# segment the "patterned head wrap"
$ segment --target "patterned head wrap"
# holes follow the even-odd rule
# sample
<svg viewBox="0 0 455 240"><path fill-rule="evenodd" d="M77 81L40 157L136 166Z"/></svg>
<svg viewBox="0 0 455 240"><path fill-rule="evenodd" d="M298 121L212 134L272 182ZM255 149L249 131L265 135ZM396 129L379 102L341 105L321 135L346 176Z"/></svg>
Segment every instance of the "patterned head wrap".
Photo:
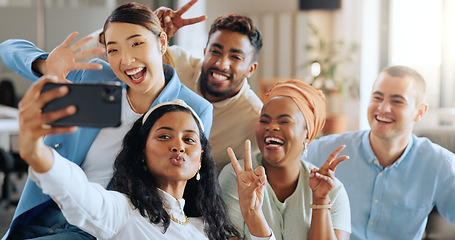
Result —
<svg viewBox="0 0 455 240"><path fill-rule="evenodd" d="M321 90L317 90L310 85L298 80L292 79L287 81L277 82L266 95L265 102L274 97L279 96L283 96L291 98L296 104L304 116L308 133L307 139L311 142L317 135L324 125L326 120L326 112L325 97Z"/></svg>

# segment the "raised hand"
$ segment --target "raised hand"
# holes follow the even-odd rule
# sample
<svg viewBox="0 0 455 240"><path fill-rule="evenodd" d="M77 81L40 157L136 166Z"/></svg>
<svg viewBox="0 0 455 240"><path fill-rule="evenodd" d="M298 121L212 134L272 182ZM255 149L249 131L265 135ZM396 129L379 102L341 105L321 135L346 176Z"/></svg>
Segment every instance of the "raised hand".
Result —
<svg viewBox="0 0 455 240"><path fill-rule="evenodd" d="M232 149L228 147L227 151L231 161L234 170L237 177L238 185L239 204L244 219L250 231L253 236L262 237L270 236L271 232L269 227L262 212L262 206L264 194L264 189L266 181L265 169L261 165L253 171L251 156L251 144L250 140L246 140L245 143L244 166L245 170L242 169Z"/></svg>
<svg viewBox="0 0 455 240"><path fill-rule="evenodd" d="M311 170L310 175L310 181L309 183L310 187L313 191L313 199L325 199L334 187L334 174L335 170L339 163L345 160L349 159L349 157L345 155L337 157L340 152L345 148L345 145L340 146L333 152L331 154L323 165L319 170L315 168Z"/></svg>
<svg viewBox="0 0 455 240"><path fill-rule="evenodd" d="M51 134L69 133L75 131L77 127L54 127L47 124L61 118L74 114L76 110L75 106L71 106L57 111L46 113L42 113L41 108L47 103L56 98L66 95L68 92L68 87L62 87L50 90L40 94L45 83L52 82L62 82L54 76L47 76L45 75L31 86L22 99L19 104L19 136L20 146L19 151L21 158L25 160L36 172L46 172L52 165L52 153L48 147L43 142L44 136Z"/></svg>
<svg viewBox="0 0 455 240"><path fill-rule="evenodd" d="M161 7L155 10L155 14L157 15L161 22L161 26L167 35L170 40L174 34L181 28L185 26L195 24L206 20L207 16L205 15L193 18L183 19L182 15L190 9L198 0L192 0L186 4L176 11L166 7Z"/></svg>
<svg viewBox="0 0 455 240"><path fill-rule="evenodd" d="M85 69L92 70L98 70L102 68L102 65L96 63L76 62L79 60L97 54L104 52L104 48L95 48L83 51L79 51L81 47L93 38L93 36L88 36L83 38L72 45L71 44L76 37L78 36L78 32L73 32L65 39L63 43L58 46L51 52L46 60L43 59L35 61L33 65L34 70L38 71L44 75L53 75L58 77L58 79L65 79L69 72L75 70L81 70Z"/></svg>

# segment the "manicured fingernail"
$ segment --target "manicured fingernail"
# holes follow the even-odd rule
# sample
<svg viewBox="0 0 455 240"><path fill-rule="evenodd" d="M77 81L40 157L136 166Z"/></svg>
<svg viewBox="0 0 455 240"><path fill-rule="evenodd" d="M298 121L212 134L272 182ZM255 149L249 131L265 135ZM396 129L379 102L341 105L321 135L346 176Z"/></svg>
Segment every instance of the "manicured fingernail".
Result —
<svg viewBox="0 0 455 240"><path fill-rule="evenodd" d="M165 22L170 22L171 20L172 19L168 16L165 17Z"/></svg>

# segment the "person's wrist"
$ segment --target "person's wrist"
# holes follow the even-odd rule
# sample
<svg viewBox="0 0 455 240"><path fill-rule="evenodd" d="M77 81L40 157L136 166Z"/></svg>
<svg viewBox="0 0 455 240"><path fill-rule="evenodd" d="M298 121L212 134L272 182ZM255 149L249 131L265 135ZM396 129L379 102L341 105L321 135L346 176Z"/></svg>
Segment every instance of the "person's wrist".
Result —
<svg viewBox="0 0 455 240"><path fill-rule="evenodd" d="M256 237L267 237L271 236L271 231L270 227L269 227L264 215L263 215L262 211L256 212L256 211L249 214L245 214L244 219L247 226L251 234L252 235Z"/></svg>
<svg viewBox="0 0 455 240"><path fill-rule="evenodd" d="M249 209L250 210L245 210L241 209L242 215L246 223L247 222L252 222L257 221L257 220L262 218L262 217L266 218L263 215L262 211L258 211Z"/></svg>
<svg viewBox="0 0 455 240"><path fill-rule="evenodd" d="M322 197L317 197L313 196L313 202L311 203L318 205L325 205L330 204L330 198L328 196Z"/></svg>
<svg viewBox="0 0 455 240"><path fill-rule="evenodd" d="M328 209L326 210L331 210L332 205L330 201L329 202L328 204L310 204L310 208L312 208L314 210L323 209L321 210Z"/></svg>

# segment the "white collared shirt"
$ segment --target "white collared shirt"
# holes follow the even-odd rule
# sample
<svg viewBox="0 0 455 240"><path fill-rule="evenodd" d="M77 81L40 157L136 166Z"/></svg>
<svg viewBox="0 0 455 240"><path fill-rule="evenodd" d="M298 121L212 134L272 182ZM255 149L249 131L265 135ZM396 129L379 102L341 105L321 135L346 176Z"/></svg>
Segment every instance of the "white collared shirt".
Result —
<svg viewBox="0 0 455 240"><path fill-rule="evenodd" d="M29 168L30 177L43 189L43 193L50 195L55 202L57 203L68 222L95 236L98 239L145 239L168 240L181 239L186 240L203 239L209 239L205 236L203 219L201 217L195 218L189 218L189 224L183 225L175 222L171 220L169 227L165 233L163 233L163 226L150 223L148 218L143 217L133 205L127 196L119 192L107 190L98 183L89 182L86 176L80 167L62 157L53 149L54 161L50 170L44 173L37 173L31 168ZM166 211L184 223L186 221L184 211L185 199L176 199L172 196L164 191L160 190ZM262 238L252 237L252 239L262 240L275 239L272 233L271 237Z"/></svg>
<svg viewBox="0 0 455 240"><path fill-rule="evenodd" d="M128 197L123 194L116 191L109 191L97 183L88 182L87 178L81 168L69 161L54 153L54 163L51 169L45 173L37 173L30 168L30 175L35 182L42 188L44 193L51 195L54 201L58 204L69 223L73 224L100 239L203 239L207 239L203 230L203 222L202 218L190 218L188 225L182 225L172 221L167 231L163 234L163 226L150 223L148 219L142 216L137 209L133 206ZM185 215L183 211L185 202L182 198L178 200L163 191L159 191L163 194L166 210L175 217L183 222L185 221Z"/></svg>

